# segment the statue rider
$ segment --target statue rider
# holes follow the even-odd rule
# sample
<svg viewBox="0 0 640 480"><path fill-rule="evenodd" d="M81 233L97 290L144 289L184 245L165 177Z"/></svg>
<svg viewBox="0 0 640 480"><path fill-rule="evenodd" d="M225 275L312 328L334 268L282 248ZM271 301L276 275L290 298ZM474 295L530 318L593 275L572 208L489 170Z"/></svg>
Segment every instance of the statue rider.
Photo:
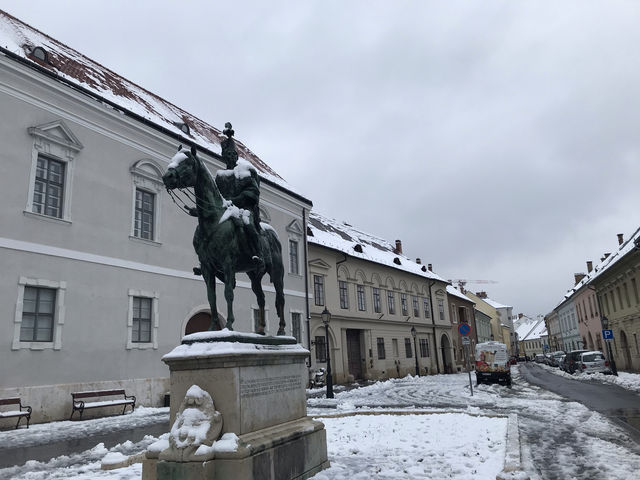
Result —
<svg viewBox="0 0 640 480"><path fill-rule="evenodd" d="M238 163L238 155L233 137L234 133L231 123L227 122L223 133L228 137L221 142L222 158L226 165L227 170L217 171L215 181L223 197L231 202L237 207L251 212L252 220L249 224L243 224L252 257L256 264L262 264L260 241L260 214L259 210L260 182L257 171L248 161L242 160Z"/></svg>
<svg viewBox="0 0 640 480"><path fill-rule="evenodd" d="M223 133L228 137L221 142L222 152L222 158L226 166L226 170L217 170L215 181L221 194L225 199L230 201L237 207L251 212L252 221L247 224L238 219L233 218L240 226L244 227L250 253L255 264L260 268L264 265L264 261L261 257L260 236L261 229L260 224L259 199L260 194L259 187L260 181L255 167L245 160L238 164L238 155L233 137L234 133L231 123L227 122ZM197 217L197 208L189 208L189 214ZM201 275L201 267L194 267L194 274Z"/></svg>

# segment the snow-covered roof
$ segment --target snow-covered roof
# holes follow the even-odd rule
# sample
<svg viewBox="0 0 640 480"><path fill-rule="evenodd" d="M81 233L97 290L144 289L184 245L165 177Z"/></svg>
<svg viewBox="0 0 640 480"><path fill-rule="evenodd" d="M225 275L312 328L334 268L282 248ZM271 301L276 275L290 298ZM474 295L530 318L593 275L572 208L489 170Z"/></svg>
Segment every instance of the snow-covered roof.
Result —
<svg viewBox="0 0 640 480"><path fill-rule="evenodd" d="M155 94L146 90L62 43L37 30L0 9L0 52L34 68L46 72L61 81L94 97L108 108L115 108L138 119L160 128L186 143L218 155L221 153L221 142L225 137L221 131ZM268 165L240 141L236 140L239 157L246 159L254 165L262 178L296 195L301 196ZM188 133L182 130L184 124L188 127ZM45 60L40 59L44 55ZM39 48L44 50L33 50Z"/></svg>
<svg viewBox="0 0 640 480"><path fill-rule="evenodd" d="M546 326L544 322L544 318L534 319L525 316L514 321L515 331L517 333L519 340L528 340L537 339L547 334L546 330Z"/></svg>
<svg viewBox="0 0 640 480"><path fill-rule="evenodd" d="M492 307L497 309L500 308L513 308L510 306L504 305L497 302L489 298L483 298L482 300L488 304Z"/></svg>
<svg viewBox="0 0 640 480"><path fill-rule="evenodd" d="M348 224L324 217L314 212L310 212L308 225L310 230L308 237L309 243L334 249L347 254L353 257L374 262L383 265L427 278L444 282L446 281L422 265L401 254L394 252L395 248L386 240L361 231Z"/></svg>
<svg viewBox="0 0 640 480"><path fill-rule="evenodd" d="M576 293L615 264L626 255L636 249L636 243L640 243L640 226L627 240L620 245L617 251L613 253L596 265L594 269L584 277L575 286L568 290L562 299L555 308L557 308L572 297Z"/></svg>
<svg viewBox="0 0 640 480"><path fill-rule="evenodd" d="M451 285L448 285L446 288L447 294L453 296L457 297L466 301L469 302L473 303L473 301L468 297L459 291L458 289Z"/></svg>
<svg viewBox="0 0 640 480"><path fill-rule="evenodd" d="M533 329L523 340L534 340L549 335L547 334L546 325L543 318L538 323Z"/></svg>

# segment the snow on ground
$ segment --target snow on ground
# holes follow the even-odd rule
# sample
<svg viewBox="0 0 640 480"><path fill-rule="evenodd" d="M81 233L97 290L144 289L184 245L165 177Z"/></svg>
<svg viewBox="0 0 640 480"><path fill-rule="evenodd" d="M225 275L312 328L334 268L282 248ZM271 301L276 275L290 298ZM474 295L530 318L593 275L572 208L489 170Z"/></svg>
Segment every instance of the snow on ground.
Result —
<svg viewBox="0 0 640 480"><path fill-rule="evenodd" d="M483 419L474 415L518 413L519 417L523 464L533 480L552 479L626 480L637 477L640 470L640 447L619 427L602 415L583 406L525 382L515 366L513 371L514 387L510 389L496 385L479 385L471 397L467 374L440 375L386 380L361 388L337 392L334 399L312 398L308 400L309 414L326 423L331 470L318 473L315 480L340 479L431 478L474 479L495 478L495 472L500 470L504 456L503 418ZM126 442L108 450L102 444L80 454L60 457L45 463L32 461L25 465L0 470L1 479L48 480L78 479L139 480L141 465L107 471L100 470L100 462L110 451L130 455L141 452L156 439L147 437L139 443ZM0 442L15 441L26 447L67 435L71 438L80 432L104 429L112 422L143 422L145 415L168 415L155 409L137 410L131 415L78 422L56 422L19 430L0 433ZM384 415L346 415L352 413L379 413ZM326 418L333 414L346 414L339 418ZM411 415L386 415L403 411ZM496 450L487 450L494 440ZM438 415L422 415L426 412L438 412ZM427 468L437 468L436 475ZM81 429L73 433L66 429Z"/></svg>
<svg viewBox="0 0 640 480"><path fill-rule="evenodd" d="M616 385L626 389L640 393L640 374L618 371L618 376L612 375L607 375L600 373L587 374L577 373L573 375L563 371L557 367L552 367L546 364L536 363L536 365L548 371L557 375L582 381L599 381L604 383L608 383Z"/></svg>
<svg viewBox="0 0 640 480"><path fill-rule="evenodd" d="M504 462L507 419L479 417L465 414L446 413L421 415L359 415L336 418L321 418L327 431L328 454L332 466L314 476L312 480L356 480L409 478L414 479L448 478L465 479L493 479L502 469Z"/></svg>

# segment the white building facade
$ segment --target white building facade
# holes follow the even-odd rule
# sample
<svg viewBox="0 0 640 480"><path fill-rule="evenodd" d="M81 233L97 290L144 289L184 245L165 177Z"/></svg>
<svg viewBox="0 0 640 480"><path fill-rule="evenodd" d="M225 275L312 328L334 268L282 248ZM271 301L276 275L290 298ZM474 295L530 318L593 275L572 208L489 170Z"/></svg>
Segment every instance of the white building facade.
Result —
<svg viewBox="0 0 640 480"><path fill-rule="evenodd" d="M143 405L161 405L168 387L168 369L160 358L178 344L184 334L208 327L210 315L204 282L190 271L199 264L191 243L197 220L178 209L164 189L161 176L179 144L197 145L201 156L212 172L224 166L219 157L221 133L213 127L0 11L0 110L3 114L0 187L3 192L0 229L0 307L2 312L0 324L0 397L19 396L34 409L33 422L67 418L71 412L71 391L123 388ZM287 332L303 339L306 334L305 234L307 213L312 204L289 186L239 141L239 155L253 163L261 178L261 210L264 221L272 225L280 237L286 269L285 281ZM246 275L239 273L235 299L236 330L253 331L253 312L258 306ZM267 298L267 332L274 335L278 327L273 289L266 275L263 284ZM223 292L219 284L217 308L222 319L227 315Z"/></svg>

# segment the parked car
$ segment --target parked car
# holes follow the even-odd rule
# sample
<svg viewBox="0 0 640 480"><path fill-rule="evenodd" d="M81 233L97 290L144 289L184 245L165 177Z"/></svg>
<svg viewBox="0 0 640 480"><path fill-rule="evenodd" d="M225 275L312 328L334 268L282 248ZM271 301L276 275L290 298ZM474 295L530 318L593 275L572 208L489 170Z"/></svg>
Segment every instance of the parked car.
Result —
<svg viewBox="0 0 640 480"><path fill-rule="evenodd" d="M587 350L573 350L567 353L564 360L564 364L565 368L564 369L567 373L574 374L578 368L578 364L580 360L580 355L587 352Z"/></svg>
<svg viewBox="0 0 640 480"><path fill-rule="evenodd" d="M549 361L549 365L554 367L558 367L560 366L559 361L561 357L565 355L565 352L561 351L555 351L550 354Z"/></svg>
<svg viewBox="0 0 640 480"><path fill-rule="evenodd" d="M576 370L579 373L599 373L610 374L612 373L608 362L602 352L596 351L589 351L581 354Z"/></svg>
<svg viewBox="0 0 640 480"><path fill-rule="evenodd" d="M537 363L544 363L545 358L543 354L536 354L534 358L534 362Z"/></svg>
<svg viewBox="0 0 640 480"><path fill-rule="evenodd" d="M559 369L564 370L564 362L566 355L564 354L562 354L558 360L558 368L561 368Z"/></svg>

